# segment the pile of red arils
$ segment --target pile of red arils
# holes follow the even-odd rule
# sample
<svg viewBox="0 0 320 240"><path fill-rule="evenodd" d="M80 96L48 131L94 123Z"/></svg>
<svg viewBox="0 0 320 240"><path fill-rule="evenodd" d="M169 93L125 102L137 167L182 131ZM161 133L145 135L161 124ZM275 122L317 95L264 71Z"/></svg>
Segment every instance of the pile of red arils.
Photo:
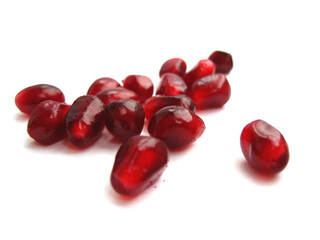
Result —
<svg viewBox="0 0 320 240"><path fill-rule="evenodd" d="M24 89L17 94L15 100L16 106L23 112L30 115L27 128L28 134L37 142L44 145L49 145L57 142L65 138L72 144L78 148L86 148L100 137L105 127L116 138L120 140L122 144L117 153L111 175L111 183L115 191L124 195L137 195L156 181L161 175L165 169L168 161L168 149L183 148L194 142L203 134L205 127L203 120L195 113L196 109L208 109L221 107L229 100L231 91L228 81L225 75L229 73L233 66L232 56L228 53L215 50L208 59L201 60L186 74L186 62L179 58L170 59L163 64L159 72L161 79L154 97L153 84L148 77L140 75L131 75L125 78L122 86L115 80L111 78L99 78L90 87L86 95L75 100L72 105L66 105L64 95L59 88L45 84L36 85ZM243 130L240 138L241 148L246 159L255 170L267 174L276 174L285 168L289 159L289 153L287 143L279 131L264 121L258 119L248 124ZM150 136L144 136L140 135L146 124Z"/></svg>

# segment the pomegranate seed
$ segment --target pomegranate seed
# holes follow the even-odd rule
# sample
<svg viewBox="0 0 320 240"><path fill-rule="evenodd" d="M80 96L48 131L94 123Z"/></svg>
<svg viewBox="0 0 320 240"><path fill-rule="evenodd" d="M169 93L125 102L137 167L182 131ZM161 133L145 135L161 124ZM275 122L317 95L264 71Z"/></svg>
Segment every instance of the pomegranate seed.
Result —
<svg viewBox="0 0 320 240"><path fill-rule="evenodd" d="M220 74L215 74L202 78L196 81L192 86L189 93L197 108L202 109L214 108L221 107L229 100L231 94L231 90L228 81L225 76L226 75Z"/></svg>
<svg viewBox="0 0 320 240"><path fill-rule="evenodd" d="M128 99L124 99L116 101L111 103L106 106L106 110L105 123L107 128L112 135L121 140L125 140L132 136L140 134L143 128L145 116L143 108L140 103L134 100Z"/></svg>
<svg viewBox="0 0 320 240"><path fill-rule="evenodd" d="M131 76L127 76L122 82L123 82L123 87L130 90L134 91L138 96L141 103L144 103L146 99L147 99L152 96L153 92L153 84L150 78L140 75L129 75Z"/></svg>
<svg viewBox="0 0 320 240"><path fill-rule="evenodd" d="M148 122L154 114L161 109L165 107L174 105L177 106L181 106L187 108L193 112L195 112L196 108L194 103L191 98L188 97L184 95L179 95L181 96L155 96L148 99L145 103L143 107L144 107L145 115Z"/></svg>
<svg viewBox="0 0 320 240"><path fill-rule="evenodd" d="M110 103L121 99L130 99L138 101L139 99L136 93L130 90L120 87L115 87L117 88L112 88L104 90L98 93L96 96L99 97L106 106Z"/></svg>
<svg viewBox="0 0 320 240"><path fill-rule="evenodd" d="M100 78L94 81L88 90L87 95L95 95L103 90L117 87L121 87L121 85L115 80L111 78L107 77L102 77L104 78Z"/></svg>
<svg viewBox="0 0 320 240"><path fill-rule="evenodd" d="M214 51L209 57L209 58L216 66L216 73L219 73L228 74L231 70L233 66L233 62L231 54L225 52L219 51Z"/></svg>
<svg viewBox="0 0 320 240"><path fill-rule="evenodd" d="M241 134L240 141L241 139L241 148L244 155L246 159L253 168L260 172L270 174L274 174L279 172L283 170L286 166L289 160L289 153L288 146L284 138L280 132L275 128L266 122L262 120L256 120L246 125Z"/></svg>
<svg viewBox="0 0 320 240"><path fill-rule="evenodd" d="M159 86L158 87L156 93L157 95L174 96L178 95L185 94L187 87L185 83L181 77L179 75L171 73L166 73L162 75Z"/></svg>
<svg viewBox="0 0 320 240"><path fill-rule="evenodd" d="M194 82L199 79L212 74L215 72L215 64L211 61L207 59L202 59L204 60L201 60L187 73L183 76L183 79L188 87L191 87Z"/></svg>
<svg viewBox="0 0 320 240"><path fill-rule="evenodd" d="M88 95L86 96L82 96L75 100L67 113L66 118L66 123L68 138L71 143L75 146L80 148L85 147L89 145L99 138L104 128L105 111L105 106L99 98L95 96Z"/></svg>
<svg viewBox="0 0 320 240"><path fill-rule="evenodd" d="M138 194L154 183L159 178L166 168L168 160L168 150L164 142L156 138L145 136L133 136L123 143L117 153L111 175L111 183L115 191L124 195L134 195Z"/></svg>
<svg viewBox="0 0 320 240"><path fill-rule="evenodd" d="M162 66L159 73L159 74L161 78L163 74L167 73L171 73L176 74L182 77L185 73L187 67L185 62L183 59L179 58L174 58L167 60Z"/></svg>
<svg viewBox="0 0 320 240"><path fill-rule="evenodd" d="M37 106L31 114L28 123L27 130L29 135L37 142L41 144L48 145L55 143L65 138L67 135L65 124L65 117L67 112L70 107L70 105L63 103L58 102L51 100L46 100L37 105Z"/></svg>
<svg viewBox="0 0 320 240"><path fill-rule="evenodd" d="M148 126L148 131L151 136L158 138L162 140L166 143L169 148L181 148L197 140L201 136L205 129L205 125L202 119L190 110L183 107L177 106L168 106L158 111L151 119Z"/></svg>
<svg viewBox="0 0 320 240"><path fill-rule="evenodd" d="M46 84L39 84L37 85L31 86L22 90L16 95L15 99L15 103L19 110L24 113L29 114L35 109L38 104L46 100L53 100L59 102L64 102L65 100L64 94L63 94L61 90L54 86Z"/></svg>

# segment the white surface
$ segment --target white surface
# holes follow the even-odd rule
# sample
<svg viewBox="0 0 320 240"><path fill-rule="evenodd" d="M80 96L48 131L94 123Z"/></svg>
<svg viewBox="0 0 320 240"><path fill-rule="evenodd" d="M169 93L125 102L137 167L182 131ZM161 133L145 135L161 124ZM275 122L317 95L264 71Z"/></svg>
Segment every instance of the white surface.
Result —
<svg viewBox="0 0 320 240"><path fill-rule="evenodd" d="M61 1L0 1L0 77L2 84L1 104L2 108L1 118L0 203L0 239L6 240L17 239L69 239L187 239L274 239L319 239L320 198L319 193L320 174L319 143L319 68L320 44L319 29L320 15L315 1L178 1ZM199 60L207 57L215 50L225 50L233 55L234 67L228 78L232 88L231 99L222 110L201 112L207 128L203 136L193 146L182 152L170 153L170 163L164 174L157 183L135 199L123 200L110 188L109 177L118 145L111 142L107 134L88 149L77 151L67 146L65 141L46 147L35 144L26 132L27 121L14 105L14 96L23 88L40 83L52 84L62 89L69 103L85 93L92 82L99 77L112 77L120 81L129 74L141 74L149 76L157 85L159 68L166 59L180 57L186 60L189 69ZM285 137L289 145L291 157L287 168L274 179L262 179L246 167L240 148L239 139L242 128L249 122L258 118L263 119L279 129Z"/></svg>

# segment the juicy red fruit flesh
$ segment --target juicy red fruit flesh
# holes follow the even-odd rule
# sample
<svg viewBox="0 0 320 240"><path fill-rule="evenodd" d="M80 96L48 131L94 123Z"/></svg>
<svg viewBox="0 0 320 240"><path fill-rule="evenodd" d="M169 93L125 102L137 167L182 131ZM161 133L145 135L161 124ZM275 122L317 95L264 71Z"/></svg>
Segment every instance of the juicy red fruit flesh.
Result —
<svg viewBox="0 0 320 240"><path fill-rule="evenodd" d="M284 169L287 165L289 160L289 150L286 141L281 133L275 128L266 122L262 120L256 120L246 125L241 134L240 140L241 146L242 151L246 159L253 168L258 171L263 173L270 174L274 174L278 173Z"/></svg>
<svg viewBox="0 0 320 240"><path fill-rule="evenodd" d="M209 58L216 66L216 73L219 73L228 74L231 70L233 66L233 62L231 54L221 51L214 51L209 57Z"/></svg>
<svg viewBox="0 0 320 240"><path fill-rule="evenodd" d="M164 142L156 138L145 136L133 136L123 143L117 153L111 175L111 183L114 190L123 195L135 195L140 193L155 182L161 175L166 168L168 161L168 150Z"/></svg>
<svg viewBox="0 0 320 240"><path fill-rule="evenodd" d="M64 102L65 100L64 94L63 94L61 90L54 86L46 84L39 84L37 85L31 86L26 88L22 90L16 95L15 99L15 103L19 110L24 113L29 114L35 109L38 104L44 101L49 100L53 100L59 102Z"/></svg>
<svg viewBox="0 0 320 240"><path fill-rule="evenodd" d="M68 137L69 141L75 146L80 148L88 146L100 137L102 132L104 128L105 111L105 106L99 98L95 96L88 95L86 96L82 96L75 100L67 113L66 118L66 125Z"/></svg>
<svg viewBox="0 0 320 240"><path fill-rule="evenodd" d="M215 64L211 61L207 59L202 59L204 60L201 60L188 72L183 76L183 79L188 87L191 87L193 83L199 79L204 77L215 73Z"/></svg>
<svg viewBox="0 0 320 240"><path fill-rule="evenodd" d="M51 100L47 100L37 105L37 106L31 114L28 123L27 130L29 135L37 142L44 145L49 145L57 142L65 138L67 135L65 123L65 117L67 112L70 107L70 105L63 103L58 102Z"/></svg>
<svg viewBox="0 0 320 240"><path fill-rule="evenodd" d="M88 90L87 95L95 95L103 90L112 88L117 87L121 87L121 85L115 80L111 78L107 77L102 77L104 78L100 78L94 81Z"/></svg>
<svg viewBox="0 0 320 240"><path fill-rule="evenodd" d="M154 114L162 108L174 105L177 106L181 106L190 110L195 113L196 108L194 103L191 98L188 97L184 95L179 95L181 96L155 96L148 99L145 103L143 107L145 112L146 120L149 121Z"/></svg>
<svg viewBox="0 0 320 240"><path fill-rule="evenodd" d="M105 118L105 123L108 130L112 135L121 140L125 140L135 135L139 135L143 129L145 116L143 108L140 103L134 100L126 99L122 99L124 100L119 100L111 103L106 106L105 113L106 111Z"/></svg>
<svg viewBox="0 0 320 240"><path fill-rule="evenodd" d="M195 103L197 108L201 109L216 108L221 107L229 100L231 93L231 89L228 81L224 74L214 74L209 76L202 78L196 81L192 86L189 92L189 95Z"/></svg>
<svg viewBox="0 0 320 240"><path fill-rule="evenodd" d="M186 63L183 59L179 58L174 58L167 60L161 67L159 74L159 75L161 78L163 74L167 73L171 73L176 74L182 77L185 73L187 67Z"/></svg>
<svg viewBox="0 0 320 240"><path fill-rule="evenodd" d="M110 103L118 100L125 99L130 99L134 100L139 101L139 99L136 93L130 90L121 87L118 87L114 88L106 89L98 93L96 96L100 98L103 103L107 106Z"/></svg>
<svg viewBox="0 0 320 240"><path fill-rule="evenodd" d="M166 143L169 148L181 148L186 146L192 143L198 139L203 133L205 129L205 125L202 119L190 110L183 107L177 106L170 106L162 109L157 112L151 119L148 126L148 131L151 136L158 138L162 140Z"/></svg>
<svg viewBox="0 0 320 240"><path fill-rule="evenodd" d="M122 81L123 83L123 87L130 90L134 91L138 96L141 103L144 103L146 100L147 99L153 95L153 84L150 78L147 77L142 75L129 75Z"/></svg>
<svg viewBox="0 0 320 240"><path fill-rule="evenodd" d="M156 93L158 95L170 96L174 96L178 95L185 94L187 87L185 83L181 77L179 75L171 73L166 73L162 75L159 86L158 87Z"/></svg>

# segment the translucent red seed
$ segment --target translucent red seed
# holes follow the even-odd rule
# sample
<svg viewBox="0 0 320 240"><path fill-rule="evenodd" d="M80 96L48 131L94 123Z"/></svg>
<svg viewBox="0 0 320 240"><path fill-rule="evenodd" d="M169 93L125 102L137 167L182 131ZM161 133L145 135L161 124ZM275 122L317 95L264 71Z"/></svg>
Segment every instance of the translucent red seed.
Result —
<svg viewBox="0 0 320 240"><path fill-rule="evenodd" d="M231 54L221 51L214 51L209 57L209 58L216 66L216 73L219 73L228 74L231 70L233 66L233 62Z"/></svg>
<svg viewBox="0 0 320 240"><path fill-rule="evenodd" d="M190 110L195 113L196 108L194 103L191 98L188 97L184 95L179 95L181 96L155 96L148 99L143 106L146 118L148 122L154 114L161 109L168 106L173 106L173 105L177 106L181 106Z"/></svg>
<svg viewBox="0 0 320 240"><path fill-rule="evenodd" d="M142 105L138 102L134 100L126 99L122 99L124 100L119 100L111 103L106 106L105 124L110 133L117 138L123 141L133 136L140 134L143 128L144 124L145 116L144 111Z"/></svg>
<svg viewBox="0 0 320 240"><path fill-rule="evenodd" d="M46 100L53 100L59 102L64 102L65 100L64 94L63 94L61 90L54 86L46 84L39 84L37 85L31 86L22 90L16 95L15 99L15 103L19 110L24 113L29 114L35 109L38 104Z"/></svg>
<svg viewBox="0 0 320 240"><path fill-rule="evenodd" d="M112 88L104 90L98 93L96 96L100 98L103 103L107 106L110 103L118 100L125 99L130 99L134 100L139 101L139 99L136 93L130 90L120 87L115 87L117 88Z"/></svg>
<svg viewBox="0 0 320 240"><path fill-rule="evenodd" d="M168 150L164 142L156 138L145 136L133 136L123 143L117 153L111 175L111 183L114 190L123 195L135 195L140 193L155 182L159 178L166 168L168 161Z"/></svg>
<svg viewBox="0 0 320 240"><path fill-rule="evenodd" d="M229 100L231 93L231 89L228 81L224 74L214 74L209 76L202 78L196 81L192 86L189 92L189 95L195 103L197 108L201 109L216 108L221 107Z"/></svg>
<svg viewBox="0 0 320 240"><path fill-rule="evenodd" d="M185 94L187 89L187 86L183 80L179 75L171 73L166 73L162 75L162 76L156 92L157 95L171 96L182 95L180 94Z"/></svg>
<svg viewBox="0 0 320 240"><path fill-rule="evenodd" d="M246 159L253 168L260 172L268 174L274 174L278 173L284 169L287 165L289 160L289 150L286 141L281 133L275 128L266 122L262 120L256 120L246 125L241 134L240 138L241 148L244 155Z"/></svg>
<svg viewBox="0 0 320 240"><path fill-rule="evenodd" d="M105 126L104 124L105 114L105 106L99 98L95 96L88 95L86 96L82 96L75 100L67 113L66 118L66 125L68 137L69 141L75 146L81 148L88 146L100 137L103 130Z"/></svg>
<svg viewBox="0 0 320 240"><path fill-rule="evenodd" d="M51 100L47 100L37 105L37 106L33 111L30 116L28 123L27 130L29 135L37 142L44 145L49 145L57 142L63 139L67 136L65 121L65 117L67 112L70 107L70 105L63 103L58 102Z"/></svg>
<svg viewBox="0 0 320 240"><path fill-rule="evenodd" d="M107 77L102 77L104 78L100 78L94 81L88 90L87 95L95 95L103 90L117 87L121 87L121 85L115 80L111 78Z"/></svg>
<svg viewBox="0 0 320 240"><path fill-rule="evenodd" d="M169 148L181 148L186 146L192 143L198 139L203 133L205 129L205 125L202 119L190 110L183 107L177 106L170 106L162 109L155 113L155 114L151 119L148 126L148 131L151 136L158 138L162 140L166 143Z"/></svg>
<svg viewBox="0 0 320 240"><path fill-rule="evenodd" d="M153 84L150 78L147 77L142 75L129 75L131 76L127 76L122 82L123 82L123 87L130 90L134 91L138 96L141 103L144 103L147 99L153 95Z"/></svg>
<svg viewBox="0 0 320 240"><path fill-rule="evenodd" d="M182 77L185 74L187 66L184 60L180 58L173 58L168 60L162 65L159 74L161 78L163 74L167 73L171 73L176 74Z"/></svg>
<svg viewBox="0 0 320 240"><path fill-rule="evenodd" d="M191 87L193 83L199 79L215 73L215 64L211 61L207 59L202 59L204 60L201 60L188 72L183 76L183 79L188 87Z"/></svg>

